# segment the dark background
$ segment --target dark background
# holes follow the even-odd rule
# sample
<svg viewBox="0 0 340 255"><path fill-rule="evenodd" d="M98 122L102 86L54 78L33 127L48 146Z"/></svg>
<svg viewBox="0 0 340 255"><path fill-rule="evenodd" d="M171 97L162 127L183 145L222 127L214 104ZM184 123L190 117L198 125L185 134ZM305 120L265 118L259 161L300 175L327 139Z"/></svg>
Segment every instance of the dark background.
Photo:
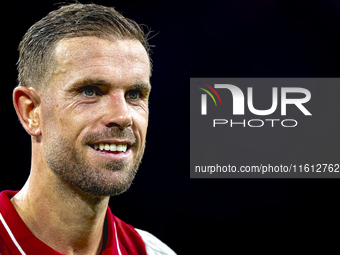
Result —
<svg viewBox="0 0 340 255"><path fill-rule="evenodd" d="M285 249L292 252L319 248L323 250L336 245L339 232L339 180L249 179L228 179L198 180L189 178L189 77L339 77L339 51L340 3L335 0L306 1L302 0L284 0L180 1L114 1L94 0L98 4L113 6L125 16L146 25L157 34L149 43L156 45L153 51L154 72L151 80L153 87L150 100L150 119L145 156L135 182L127 193L111 199L110 206L114 214L133 226L149 231L165 242L179 254L227 254L236 248L239 254L246 249L275 252ZM1 26L2 70L2 136L3 145L0 190L19 190L28 178L30 166L30 138L19 123L12 105L11 95L16 83L16 63L18 56L17 47L26 30L49 12L57 8L56 1L3 1L2 6Z"/></svg>

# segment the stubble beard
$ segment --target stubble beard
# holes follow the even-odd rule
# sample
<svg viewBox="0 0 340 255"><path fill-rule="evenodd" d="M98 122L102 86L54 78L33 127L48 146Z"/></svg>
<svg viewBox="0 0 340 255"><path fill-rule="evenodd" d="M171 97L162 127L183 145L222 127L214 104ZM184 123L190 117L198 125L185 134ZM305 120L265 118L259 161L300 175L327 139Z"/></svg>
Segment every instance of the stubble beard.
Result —
<svg viewBox="0 0 340 255"><path fill-rule="evenodd" d="M44 151L47 163L52 172L63 181L81 191L94 196L113 196L118 195L126 191L131 185L134 179L144 153L145 145L144 143L141 150L136 156L135 154L132 164L124 160L120 161L100 161L95 165L89 162L85 152L81 153L66 139L55 133L48 136L44 144ZM116 129L110 129L100 133L93 133L84 138L84 147L87 142L110 137L133 139L138 148L135 137L131 131L120 131Z"/></svg>

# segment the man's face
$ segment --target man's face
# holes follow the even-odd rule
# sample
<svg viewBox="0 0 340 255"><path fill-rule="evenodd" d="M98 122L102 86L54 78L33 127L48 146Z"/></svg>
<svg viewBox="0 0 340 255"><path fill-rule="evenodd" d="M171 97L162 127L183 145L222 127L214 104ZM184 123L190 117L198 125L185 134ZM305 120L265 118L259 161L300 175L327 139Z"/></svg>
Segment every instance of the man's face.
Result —
<svg viewBox="0 0 340 255"><path fill-rule="evenodd" d="M100 196L110 196L122 193L130 186L138 167L144 152L146 134L148 122L148 100L151 87L149 82L150 70L150 63L146 52L141 43L136 40L118 40L114 41L92 37L78 37L62 40L56 45L55 56L58 64L51 77L50 82L41 94L42 138L44 152L48 166L63 181L87 193Z"/></svg>

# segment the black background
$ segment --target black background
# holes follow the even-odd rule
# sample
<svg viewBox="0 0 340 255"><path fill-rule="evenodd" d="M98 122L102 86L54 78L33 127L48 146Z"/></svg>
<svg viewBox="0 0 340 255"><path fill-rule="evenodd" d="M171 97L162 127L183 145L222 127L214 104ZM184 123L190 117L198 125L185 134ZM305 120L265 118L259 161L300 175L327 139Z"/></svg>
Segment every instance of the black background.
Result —
<svg viewBox="0 0 340 255"><path fill-rule="evenodd" d="M111 198L110 205L114 214L133 226L149 231L165 242L179 254L227 254L236 248L239 253L247 249L262 251L266 250L275 253L284 249L291 252L319 248L323 250L335 245L339 235L339 180L218 179L202 180L189 179L189 77L339 77L340 56L339 52L340 4L337 0L306 1L302 0L286 0L180 1L110 1L98 0L94 3L115 7L125 16L146 25L157 35L149 41L156 46L153 50L154 71L151 81L153 87L150 100L150 119L145 157L135 181L129 191L120 196ZM2 142L3 146L0 190L19 190L28 178L30 166L30 138L19 123L12 105L12 92L16 84L16 63L18 56L17 47L26 30L49 12L57 8L56 1L10 1L2 4L1 31L2 66L1 71Z"/></svg>

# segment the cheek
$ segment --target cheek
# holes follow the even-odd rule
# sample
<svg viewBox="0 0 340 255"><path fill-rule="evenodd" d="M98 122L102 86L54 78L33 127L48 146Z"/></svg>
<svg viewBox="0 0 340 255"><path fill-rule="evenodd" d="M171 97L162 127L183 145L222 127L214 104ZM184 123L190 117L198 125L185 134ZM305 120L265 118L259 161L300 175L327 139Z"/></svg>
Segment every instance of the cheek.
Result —
<svg viewBox="0 0 340 255"><path fill-rule="evenodd" d="M57 112L55 111L56 107L57 106L53 104L48 100L44 101L46 102L42 102L41 107L41 126L42 136L43 138L51 134L52 133L56 133L54 132L59 131L59 126L57 121L56 114Z"/></svg>
<svg viewBox="0 0 340 255"><path fill-rule="evenodd" d="M148 110L140 109L133 112L133 122L137 132L141 137L141 140L144 144L147 131L148 123Z"/></svg>
<svg viewBox="0 0 340 255"><path fill-rule="evenodd" d="M52 103L48 103L43 105L42 110L42 123L43 121L42 135L46 135L53 134L63 138L70 141L75 140L81 131L85 119L88 119L89 116L84 116L79 113L73 112L68 109L61 107L60 108L61 104L56 103Z"/></svg>

